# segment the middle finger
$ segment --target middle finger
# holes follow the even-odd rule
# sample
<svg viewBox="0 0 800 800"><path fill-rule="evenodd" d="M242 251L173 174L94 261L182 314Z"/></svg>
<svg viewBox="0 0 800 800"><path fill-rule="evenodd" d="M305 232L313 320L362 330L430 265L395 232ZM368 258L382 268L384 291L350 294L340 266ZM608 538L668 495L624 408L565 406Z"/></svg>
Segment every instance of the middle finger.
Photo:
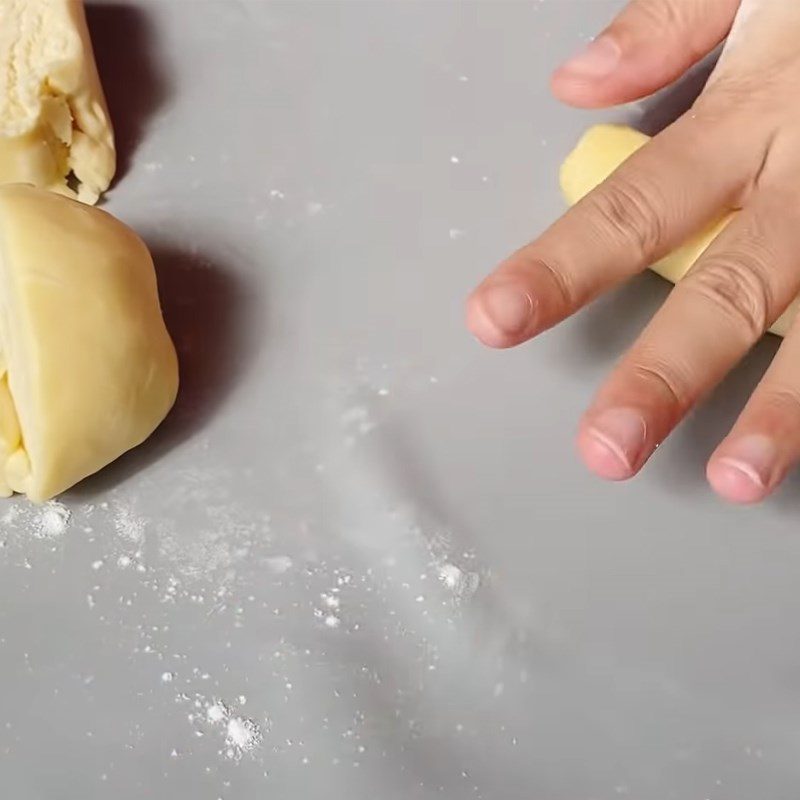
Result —
<svg viewBox="0 0 800 800"><path fill-rule="evenodd" d="M608 179L588 194L536 240L508 258L473 294L468 305L468 324L473 333L488 346L509 347L521 343L566 318L602 292L630 277L678 246L724 208L733 207L758 153L741 135L719 136L730 145L720 149L718 138L706 135L702 119L686 116L628 158ZM698 174L704 174L703 182L695 181Z"/></svg>

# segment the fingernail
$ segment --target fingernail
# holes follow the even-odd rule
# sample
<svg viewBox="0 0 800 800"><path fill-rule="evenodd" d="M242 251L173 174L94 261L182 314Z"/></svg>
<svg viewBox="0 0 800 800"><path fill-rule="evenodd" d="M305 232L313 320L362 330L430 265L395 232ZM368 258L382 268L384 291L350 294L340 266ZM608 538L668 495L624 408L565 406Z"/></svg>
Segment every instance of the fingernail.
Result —
<svg viewBox="0 0 800 800"><path fill-rule="evenodd" d="M513 336L521 334L529 327L534 311L534 304L530 295L518 286L511 284L502 284L486 289L481 300L484 311L491 322L500 332L508 336Z"/></svg>
<svg viewBox="0 0 800 800"><path fill-rule="evenodd" d="M594 419L588 430L588 434L594 445L594 455L592 467L606 477L612 479L623 479L629 477L635 472L643 454L647 432L647 427L644 419L637 410L625 408L618 408L604 411Z"/></svg>
<svg viewBox="0 0 800 800"><path fill-rule="evenodd" d="M778 453L774 440L762 435L748 435L727 446L725 455L715 460L709 467L709 477L715 489L729 499L741 502L751 502L762 498L773 483Z"/></svg>
<svg viewBox="0 0 800 800"><path fill-rule="evenodd" d="M621 58L621 50L615 40L607 35L602 35L588 44L583 50L574 56L563 65L562 69L578 77L585 78L601 78L611 74L616 68Z"/></svg>

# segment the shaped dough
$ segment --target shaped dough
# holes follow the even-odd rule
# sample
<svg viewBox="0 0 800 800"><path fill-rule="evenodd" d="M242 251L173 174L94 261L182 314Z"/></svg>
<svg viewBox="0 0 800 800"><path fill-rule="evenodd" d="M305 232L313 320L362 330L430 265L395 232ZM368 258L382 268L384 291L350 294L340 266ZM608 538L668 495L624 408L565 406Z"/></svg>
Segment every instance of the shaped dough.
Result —
<svg viewBox="0 0 800 800"><path fill-rule="evenodd" d="M81 0L0 0L0 183L29 183L93 204L108 187L115 172L114 137L94 58ZM77 192L67 185L71 174L78 185Z"/></svg>
<svg viewBox="0 0 800 800"><path fill-rule="evenodd" d="M562 190L568 202L573 205L612 174L621 163L649 141L649 137L628 127L612 125L599 125L589 129L562 165L560 178ZM653 270L674 283L680 280L729 222L736 212L731 212L694 236L681 247L652 266ZM782 337L786 334L797 312L800 299L796 299L769 330Z"/></svg>
<svg viewBox="0 0 800 800"><path fill-rule="evenodd" d="M0 496L20 491L36 502L44 501L98 470L147 438L163 419L175 401L178 383L177 356L161 315L153 263L145 244L128 228L105 212L30 186L8 185L0 187Z"/></svg>

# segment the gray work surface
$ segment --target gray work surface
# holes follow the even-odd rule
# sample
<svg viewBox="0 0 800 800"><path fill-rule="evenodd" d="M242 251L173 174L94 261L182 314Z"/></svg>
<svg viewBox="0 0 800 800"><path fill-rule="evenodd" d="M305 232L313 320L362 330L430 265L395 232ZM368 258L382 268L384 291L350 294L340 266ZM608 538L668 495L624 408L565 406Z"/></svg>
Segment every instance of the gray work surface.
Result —
<svg viewBox="0 0 800 800"><path fill-rule="evenodd" d="M800 510L797 480L764 507L741 511L718 502L703 481L704 462L775 349L768 340L662 448L640 477L627 485L605 485L587 474L572 450L576 422L601 378L668 291L655 276L644 277L539 340L510 353L485 351L463 330L463 297L505 253L533 236L561 211L557 165L592 120L626 119L656 128L672 112L656 102L592 115L561 107L547 95L548 70L606 22L619 3L602 0L522 2L252 2L163 1L91 4L89 16L123 154L119 179L105 206L141 232L156 257L166 314L182 355L185 382L177 410L152 441L61 499L73 514L63 532L53 514L17 498L0 505L0 796L6 800L227 800L402 799L649 800L796 800L800 787Z"/></svg>

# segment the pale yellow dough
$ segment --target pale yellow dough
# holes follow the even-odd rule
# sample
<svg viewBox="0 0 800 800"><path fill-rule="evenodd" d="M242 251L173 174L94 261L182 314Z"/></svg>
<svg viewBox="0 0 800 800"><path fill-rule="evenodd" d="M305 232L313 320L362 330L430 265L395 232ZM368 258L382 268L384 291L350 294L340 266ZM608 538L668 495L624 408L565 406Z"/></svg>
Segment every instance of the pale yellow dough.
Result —
<svg viewBox="0 0 800 800"><path fill-rule="evenodd" d="M148 437L163 419L175 400L178 383L177 357L160 311L154 266L147 248L134 232L105 212L33 187L8 184L0 187L0 496L21 492L37 503L52 497L103 467Z"/></svg>
<svg viewBox="0 0 800 800"><path fill-rule="evenodd" d="M612 125L598 125L588 130L564 162L561 169L561 186L568 203L574 204L607 178L623 162L637 150L649 141L649 137L628 127ZM653 270L674 283L678 282L736 214L732 211L693 237L681 247L652 266ZM784 336L796 314L800 299L797 299L769 330L773 333Z"/></svg>
<svg viewBox="0 0 800 800"><path fill-rule="evenodd" d="M112 126L98 75L81 0L0 0L0 183L28 183L93 204L108 187L114 175L116 159ZM77 191L67 185L70 174L74 185Z"/></svg>

